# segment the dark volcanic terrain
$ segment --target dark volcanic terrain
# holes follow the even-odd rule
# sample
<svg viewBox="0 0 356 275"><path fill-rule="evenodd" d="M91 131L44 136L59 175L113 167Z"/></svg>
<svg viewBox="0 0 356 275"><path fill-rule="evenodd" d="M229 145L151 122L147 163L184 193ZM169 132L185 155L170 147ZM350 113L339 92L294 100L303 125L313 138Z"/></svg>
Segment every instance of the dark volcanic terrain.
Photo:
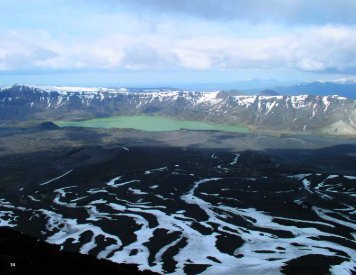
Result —
<svg viewBox="0 0 356 275"><path fill-rule="evenodd" d="M44 241L59 245L66 251L78 252L120 263L137 263L140 269L147 269L161 273L192 274L242 274L246 272L253 274L328 274L351 274L355 269L356 247L355 239L356 143L353 139L322 138L313 136L270 136L202 131L180 131L160 133L148 133L130 130L63 128L48 123L29 127L3 126L0 131L0 226L8 226Z"/></svg>
<svg viewBox="0 0 356 275"><path fill-rule="evenodd" d="M45 275L49 274L53 275L72 274L94 275L101 274L109 275L113 274L120 275L153 275L158 273L147 271L139 271L136 265L122 264L117 264L103 259L99 260L91 255L86 255L64 251L60 251L60 246L54 245L39 241L25 234L13 230L9 228L2 227L0 230L0 274L41 274Z"/></svg>

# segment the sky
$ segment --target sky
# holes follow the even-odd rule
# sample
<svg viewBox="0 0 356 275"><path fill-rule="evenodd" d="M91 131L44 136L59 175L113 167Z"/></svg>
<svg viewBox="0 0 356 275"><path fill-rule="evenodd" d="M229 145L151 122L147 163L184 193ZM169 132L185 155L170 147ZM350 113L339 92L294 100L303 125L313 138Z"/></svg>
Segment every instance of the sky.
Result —
<svg viewBox="0 0 356 275"><path fill-rule="evenodd" d="M168 0L0 0L0 87L16 83L42 85L153 87L163 86L192 88L197 87L233 86L250 87L265 85L289 84L309 81L356 77L356 0L348 0Z"/></svg>

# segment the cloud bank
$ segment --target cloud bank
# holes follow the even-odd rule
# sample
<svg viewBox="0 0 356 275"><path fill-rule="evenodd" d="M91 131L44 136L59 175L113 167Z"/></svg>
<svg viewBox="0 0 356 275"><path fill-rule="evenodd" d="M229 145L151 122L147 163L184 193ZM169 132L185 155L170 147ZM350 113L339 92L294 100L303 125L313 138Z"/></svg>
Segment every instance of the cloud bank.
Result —
<svg viewBox="0 0 356 275"><path fill-rule="evenodd" d="M259 38L249 38L218 36L172 37L151 36L149 32L138 36L117 34L83 41L74 37L68 42L59 40L45 32L39 32L34 35L20 32L3 35L4 39L0 43L0 70L29 69L33 68L42 69L73 69L89 68L135 70L160 69L173 70L177 69L202 70L267 69L295 69L303 71L335 71L347 73L356 69L356 28L352 27L323 26L299 30L285 35Z"/></svg>
<svg viewBox="0 0 356 275"><path fill-rule="evenodd" d="M311 1L301 0L251 0L247 1L229 0L134 0L127 1L107 0L0 0L0 74L47 73L55 71L82 72L88 71L129 72L135 73L142 72L161 72L196 72L206 76L207 80L222 78L221 71L231 76L247 71L260 71L254 78L262 77L273 72L281 72L285 75L297 74L306 76L314 74L356 74L356 0L315 0Z"/></svg>

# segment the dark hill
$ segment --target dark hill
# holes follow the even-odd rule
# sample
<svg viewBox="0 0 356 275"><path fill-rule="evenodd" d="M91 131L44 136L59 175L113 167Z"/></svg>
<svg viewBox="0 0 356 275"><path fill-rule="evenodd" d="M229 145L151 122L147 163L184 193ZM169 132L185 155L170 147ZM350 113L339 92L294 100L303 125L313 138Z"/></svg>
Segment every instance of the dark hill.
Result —
<svg viewBox="0 0 356 275"><path fill-rule="evenodd" d="M48 244L37 240L29 236L5 227L0 228L0 274L63 274L96 274L94 275L103 274L129 275L134 274L158 274L150 271L139 271L136 265L126 264L117 264L103 259L99 260L93 256L70 252L60 251L60 246Z"/></svg>

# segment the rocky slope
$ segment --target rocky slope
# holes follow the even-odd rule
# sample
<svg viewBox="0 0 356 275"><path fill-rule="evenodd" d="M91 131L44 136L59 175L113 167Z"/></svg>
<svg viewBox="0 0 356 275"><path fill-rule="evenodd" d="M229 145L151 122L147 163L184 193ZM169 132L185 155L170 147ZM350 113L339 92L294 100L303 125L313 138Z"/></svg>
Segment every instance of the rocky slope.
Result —
<svg viewBox="0 0 356 275"><path fill-rule="evenodd" d="M237 95L220 92L199 92L172 90L146 90L138 92L125 89L90 88L70 87L40 87L20 85L14 85L0 90L0 118L4 120L13 119L37 119L72 120L115 115L127 115L146 114L170 116L181 119L196 120L212 122L222 122L232 124L244 124L249 126L253 129L261 130L322 133L346 135L356 135L356 101L335 95L329 96L301 95L297 96L261 96Z"/></svg>

